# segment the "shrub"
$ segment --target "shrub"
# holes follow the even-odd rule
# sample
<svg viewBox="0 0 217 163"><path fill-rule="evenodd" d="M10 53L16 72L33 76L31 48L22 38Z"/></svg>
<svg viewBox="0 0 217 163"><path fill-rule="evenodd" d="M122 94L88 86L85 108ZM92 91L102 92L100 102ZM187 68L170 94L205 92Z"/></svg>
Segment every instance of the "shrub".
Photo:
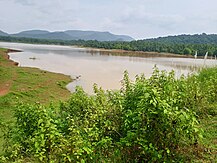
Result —
<svg viewBox="0 0 217 163"><path fill-rule="evenodd" d="M197 121L195 112L199 104L197 104L201 99L201 93L199 77L186 78L182 76L180 79L175 78L174 72L168 73L155 69L153 74L148 80L142 75L136 77L135 82L131 82L126 71L120 91L105 91L94 85L94 90L95 94L91 96L84 92L82 88L77 87L76 90L68 101L60 103L58 107L51 106L45 107L38 104L34 105L22 104L18 107L15 114L16 122L14 127L10 132L9 138L11 142L6 150L8 155L8 159L16 160L20 158L30 157L45 162L138 162L160 162L176 160L177 152L180 147L197 143L197 140L200 133L197 127Z"/></svg>

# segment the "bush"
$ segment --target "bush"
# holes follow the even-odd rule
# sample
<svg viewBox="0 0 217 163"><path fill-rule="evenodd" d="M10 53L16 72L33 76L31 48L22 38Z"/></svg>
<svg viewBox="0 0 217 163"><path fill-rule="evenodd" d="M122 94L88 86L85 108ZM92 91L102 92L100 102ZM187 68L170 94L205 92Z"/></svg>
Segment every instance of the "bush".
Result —
<svg viewBox="0 0 217 163"><path fill-rule="evenodd" d="M188 48L186 48L183 50L183 54L190 55L188 54L192 54L192 50Z"/></svg>
<svg viewBox="0 0 217 163"><path fill-rule="evenodd" d="M46 162L113 162L152 162L177 161L177 151L183 146L189 146L196 143L200 135L200 131L197 127L196 113L199 101L207 99L201 96L202 91L199 87L201 77L195 76L187 78L184 77L176 78L173 72L167 73L156 69L151 77L147 80L143 75L137 76L135 82L131 82L126 71L122 82L123 86L119 91L105 91L94 85L95 94L91 96L85 93L82 88L78 87L69 100L61 103L58 107L51 106L45 107L38 104L34 105L23 104L18 107L15 114L16 121L15 126L11 132L10 139L11 143L6 150L8 155L7 159L17 160L28 157L40 160Z"/></svg>

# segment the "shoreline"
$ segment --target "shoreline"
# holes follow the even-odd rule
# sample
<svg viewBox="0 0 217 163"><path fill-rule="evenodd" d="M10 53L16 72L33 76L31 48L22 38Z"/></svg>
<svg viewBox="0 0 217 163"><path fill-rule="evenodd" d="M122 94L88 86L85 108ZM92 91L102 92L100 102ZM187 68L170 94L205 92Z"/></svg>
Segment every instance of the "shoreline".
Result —
<svg viewBox="0 0 217 163"><path fill-rule="evenodd" d="M19 64L19 63L14 61L10 59L10 57L9 53L13 53L22 52L21 50L10 49L6 49L6 52L8 60L9 60L14 63L15 66L18 66Z"/></svg>
<svg viewBox="0 0 217 163"><path fill-rule="evenodd" d="M41 68L33 67L20 67L18 62L12 60L10 57L9 53L23 52L20 50L18 50L6 48L0 48L3 50L0 50L2 57L5 61L2 62L2 64L0 64L0 66L4 67L4 65L6 65L10 67L12 67L14 66L21 69L29 69L31 74L31 70L36 71L38 71L47 74L49 76L48 74L59 76L63 76L63 78L67 78L71 80L69 81L70 80L61 81L65 84L59 84L57 83L58 86L63 87L64 87L65 90L67 90L67 93L71 93L71 92L67 87L68 84L74 81L73 80L69 75L67 75L60 73L52 72L40 69ZM1 97L10 93L10 89L12 85L12 83L8 83L10 84L6 84L6 88L0 88L0 97ZM31 75L30 73L29 75ZM14 80L13 78L12 80ZM4 62L6 63L3 63Z"/></svg>
<svg viewBox="0 0 217 163"><path fill-rule="evenodd" d="M177 54L173 53L157 52L153 52L137 51L133 51L118 49L112 49L96 48L80 46L70 46L73 47L82 48L87 50L87 52L92 53L101 53L107 55L105 54L121 56L139 57L145 58L156 57L174 58L194 58L194 56L192 55ZM203 56L197 56L198 59L202 59L205 57ZM116 55L119 54L121 55Z"/></svg>
<svg viewBox="0 0 217 163"><path fill-rule="evenodd" d="M104 55L124 56L135 57L140 57L144 58L157 57L174 58L194 58L194 55L177 54L173 53L160 52L156 52L138 51L134 51L119 49L112 49L98 48L88 47L76 45L68 45L50 44L46 44L38 43L40 44L28 43L22 42L23 44L38 45L45 45L62 46L78 48L86 49L88 53L100 53ZM9 52L21 52L23 51L19 50L10 49L11 51ZM197 59L202 59L205 57L203 56L197 56ZM8 43L18 43L16 42L5 42ZM207 58L211 58L209 55Z"/></svg>

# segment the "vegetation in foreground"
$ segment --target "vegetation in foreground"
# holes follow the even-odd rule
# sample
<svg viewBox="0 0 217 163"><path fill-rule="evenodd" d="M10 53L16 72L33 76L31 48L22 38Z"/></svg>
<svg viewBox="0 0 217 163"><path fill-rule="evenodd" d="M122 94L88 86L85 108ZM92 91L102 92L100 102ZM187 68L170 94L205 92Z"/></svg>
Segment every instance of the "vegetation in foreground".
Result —
<svg viewBox="0 0 217 163"><path fill-rule="evenodd" d="M33 104L22 103L18 104L14 114L15 122L13 127L2 124L5 141L4 150L5 154L1 157L2 161L45 162L161 162L196 161L200 162L207 161L216 161L216 123L217 75L217 68L204 69L197 75L186 77L182 76L179 80L175 78L174 72L167 73L163 71L161 72L156 68L151 78L147 79L143 76L137 76L135 82L131 82L126 72L124 76L122 88L118 91L105 91L94 85L95 95L90 96L78 87L69 100L61 103L57 106L44 106L40 104Z"/></svg>
<svg viewBox="0 0 217 163"><path fill-rule="evenodd" d="M60 74L52 73L35 68L17 67L15 63L9 60L7 54L8 50L4 49L0 49L0 120L7 123L14 121L13 115L14 107L17 102L21 100L26 103L40 103L47 104L52 101L56 102L60 100L66 100L70 96L70 92L64 86L71 81L70 77ZM0 139L0 154L2 154L3 149L3 141L2 136ZM2 131L0 131L0 137L2 135Z"/></svg>
<svg viewBox="0 0 217 163"><path fill-rule="evenodd" d="M126 72L123 81L123 87L118 91L104 91L94 86L95 95L91 96L87 95L81 88L77 88L76 92L72 94L69 100L55 104L45 105L52 99L55 101L68 95L64 88L65 82L71 79L59 74L55 74L31 68L21 68L14 65L15 64L7 59L6 50L1 49L0 56L0 88L7 88L5 94L0 96L1 128L1 145L2 149L1 158L1 162L12 162L16 161L27 162L110 162L172 162L183 161L206 162L216 162L217 143L217 112L216 108L217 104L217 68L204 69L197 75L176 79L173 73L159 72L156 68L150 80L142 76L137 76L135 82L131 82ZM41 106L37 101L46 104ZM42 85L48 81L49 85Z"/></svg>

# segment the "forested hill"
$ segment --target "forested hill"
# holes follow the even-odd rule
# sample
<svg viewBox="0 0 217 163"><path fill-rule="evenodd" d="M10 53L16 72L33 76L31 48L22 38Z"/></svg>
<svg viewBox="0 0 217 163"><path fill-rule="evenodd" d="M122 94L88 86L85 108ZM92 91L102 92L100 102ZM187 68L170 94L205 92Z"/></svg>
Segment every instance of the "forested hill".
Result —
<svg viewBox="0 0 217 163"><path fill-rule="evenodd" d="M133 51L156 52L170 53L188 55L194 55L197 51L197 55L204 56L207 51L210 56L217 56L217 35L215 34L210 35L204 34L198 35L184 35L174 36L162 37L150 39L140 40L136 40L128 42L124 41L111 41L83 40L72 40L48 39L28 38L24 37L4 36L0 36L0 41L13 42L19 42L37 44L46 44L67 45L76 45L84 47L100 48L107 49L116 49Z"/></svg>
<svg viewBox="0 0 217 163"><path fill-rule="evenodd" d="M209 34L209 35L204 33L203 34L187 35L186 34L174 36L161 37L149 39L142 40L144 41L151 42L166 43L170 43L187 44L217 44L217 34Z"/></svg>

